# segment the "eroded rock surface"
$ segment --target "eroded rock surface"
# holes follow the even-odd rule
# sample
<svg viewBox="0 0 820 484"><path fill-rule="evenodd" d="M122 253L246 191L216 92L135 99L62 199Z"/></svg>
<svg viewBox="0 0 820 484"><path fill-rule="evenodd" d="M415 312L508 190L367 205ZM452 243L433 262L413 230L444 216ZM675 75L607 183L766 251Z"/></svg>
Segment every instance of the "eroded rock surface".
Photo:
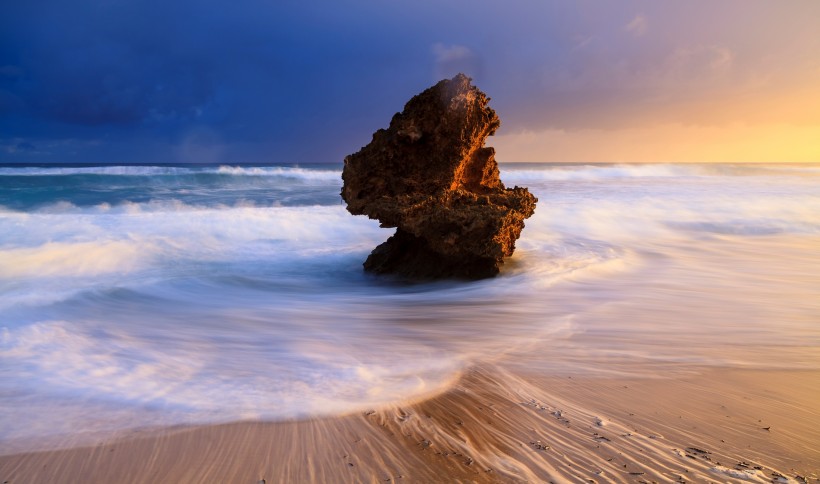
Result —
<svg viewBox="0 0 820 484"><path fill-rule="evenodd" d="M460 278L477 279L497 275L504 258L512 255L526 219L533 214L537 199L525 188L506 188L500 179L494 149L483 144L501 124L494 110L488 107L489 98L470 83L471 79L461 74L452 79L442 81L411 99L392 119L389 128L376 131L371 142L357 153L347 156L344 163L342 196L350 213L378 219L383 227L397 227L396 233L372 252L363 265L366 270L376 273L391 273L415 279Z"/></svg>

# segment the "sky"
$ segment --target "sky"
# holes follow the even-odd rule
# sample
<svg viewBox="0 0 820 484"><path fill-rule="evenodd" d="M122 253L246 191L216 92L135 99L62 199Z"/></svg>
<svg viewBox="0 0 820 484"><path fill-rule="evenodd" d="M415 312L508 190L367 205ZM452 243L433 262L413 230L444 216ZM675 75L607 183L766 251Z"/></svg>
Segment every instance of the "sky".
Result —
<svg viewBox="0 0 820 484"><path fill-rule="evenodd" d="M489 97L503 124L489 143L503 162L820 162L820 0L629 0L611 1L351 0L346 2L269 0L10 0L0 3L0 163L338 163L370 141L373 131L386 126L409 98L438 81L464 71Z"/></svg>

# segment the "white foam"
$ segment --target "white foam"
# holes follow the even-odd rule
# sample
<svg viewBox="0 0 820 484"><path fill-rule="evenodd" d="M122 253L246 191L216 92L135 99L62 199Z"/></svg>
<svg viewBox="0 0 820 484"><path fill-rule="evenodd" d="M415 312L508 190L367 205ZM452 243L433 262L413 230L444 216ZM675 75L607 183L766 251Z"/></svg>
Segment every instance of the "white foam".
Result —
<svg viewBox="0 0 820 484"><path fill-rule="evenodd" d="M76 166L34 167L0 167L0 176L54 176L87 175L128 176L149 176L180 175L193 173L197 171L195 168L183 167L151 166L153 165L133 166L109 165L111 166L92 166L88 167Z"/></svg>
<svg viewBox="0 0 820 484"><path fill-rule="evenodd" d="M354 253L361 257L391 234L367 218L350 216L341 206L315 207L200 207L168 201L83 208L65 204L55 207L46 207L36 213L0 212L0 284L0 310L22 305L29 306L64 300L82 292L99 288L140 286L147 280L206 275L203 264L232 264L247 271L257 266L267 266L269 271L290 271L300 264L309 264L318 257L341 257Z"/></svg>
<svg viewBox="0 0 820 484"><path fill-rule="evenodd" d="M144 256L152 250L134 241L120 240L109 241L83 242L72 243L68 242L51 242L35 247L0 250L0 279L15 279L23 277L51 277L67 275L85 277L97 276L109 273L127 274L144 265Z"/></svg>
<svg viewBox="0 0 820 484"><path fill-rule="evenodd" d="M573 240L606 241L621 244L627 241L653 240L678 237L683 233L688 237L706 234L753 236L776 234L820 234L820 185L795 187L794 196L782 193L768 194L765 179L759 188L762 193L753 197L743 196L738 186L723 186L712 191L709 185L696 184L695 188L680 183L661 191L655 184L650 191L642 187L618 186L618 191L599 194L591 190L589 195L568 200L563 196L556 197L554 188L536 185L529 187L540 200L538 209L533 217L526 222L527 236L522 241L554 238L566 235ZM558 194L575 189L559 187Z"/></svg>
<svg viewBox="0 0 820 484"><path fill-rule="evenodd" d="M337 181L341 184L341 170L317 169L307 169L296 167L252 167L226 166L228 165L217 168L216 173L222 174L244 176L273 176L307 180L330 181Z"/></svg>
<svg viewBox="0 0 820 484"><path fill-rule="evenodd" d="M588 165L576 164L539 166L530 168L524 164L500 165L502 180L508 185L521 184L526 187L528 182L549 181L599 181L623 179L660 178L691 178L741 176L753 176L802 175L812 177L820 176L820 166L812 164L795 165L721 164L675 164L650 163L646 164L614 164Z"/></svg>
<svg viewBox="0 0 820 484"><path fill-rule="evenodd" d="M734 469L719 465L710 468L710 472L724 476L746 481L761 482L775 482L769 480L763 471L752 469ZM781 482L794 482L790 480L785 480Z"/></svg>
<svg viewBox="0 0 820 484"><path fill-rule="evenodd" d="M501 177L505 184L510 186L517 183L522 183L525 187L527 182L536 181L598 180L626 178L664 177L700 176L706 173L696 165L673 165L653 164L649 165L629 164L621 165L578 165L574 166L562 165L532 169L524 168L521 164L514 167L501 165Z"/></svg>
<svg viewBox="0 0 820 484"><path fill-rule="evenodd" d="M36 384L40 406L48 403L56 395L81 393L100 401L118 401L121 409L130 406L137 414L143 405L168 408L171 419L161 416L151 424L178 424L181 416L185 422L209 422L256 418L285 418L346 413L436 391L456 377L463 364L458 357L419 359L405 351L392 351L390 356L377 352L356 357L349 353L338 354L339 346L328 340L324 344L334 347L337 354L310 350L305 345L281 348L278 352L299 351L291 358L269 350L276 340L274 335L261 334L246 340L235 337L193 333L181 340L179 327L171 341L133 327L119 327L110 324L105 328L86 327L66 321L43 321L14 330L3 328L0 358L4 368L14 372L15 377ZM26 408L9 409L0 423L4 436L30 437L90 429L100 417L95 409L85 412L64 396L52 403L55 407L37 417L55 421L53 426L40 427L36 433L26 428ZM73 420L67 428L62 413L55 408L67 406ZM296 334L287 334L285 339L297 344ZM413 354L424 352L423 345L416 345ZM321 343L321 335L317 333L311 339Z"/></svg>
<svg viewBox="0 0 820 484"><path fill-rule="evenodd" d="M125 176L181 176L203 174L210 174L236 176L259 176L282 177L296 180L315 181L337 181L341 184L341 170L336 169L272 166L247 167L224 165L216 167L199 166L195 165L187 166L153 166L149 165L135 166L123 166L114 165L110 166L75 167L67 166L45 167L0 167L0 176L61 176L84 175Z"/></svg>

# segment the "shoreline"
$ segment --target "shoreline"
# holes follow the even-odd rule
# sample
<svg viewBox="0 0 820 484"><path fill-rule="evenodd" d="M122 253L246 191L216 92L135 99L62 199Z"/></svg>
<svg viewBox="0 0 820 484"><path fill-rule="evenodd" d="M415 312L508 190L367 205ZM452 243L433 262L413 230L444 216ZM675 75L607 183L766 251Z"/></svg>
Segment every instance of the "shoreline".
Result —
<svg viewBox="0 0 820 484"><path fill-rule="evenodd" d="M489 363L468 369L451 389L425 400L404 403L344 416L280 422L246 422L140 431L133 436L89 446L0 456L0 480L10 482L261 482L329 481L336 482L434 482L447 481L502 482L551 481L558 482L696 482L713 479L728 482L820 482L820 446L815 429L820 428L820 370L697 369L698 373L657 378L605 378L593 376L545 376Z"/></svg>

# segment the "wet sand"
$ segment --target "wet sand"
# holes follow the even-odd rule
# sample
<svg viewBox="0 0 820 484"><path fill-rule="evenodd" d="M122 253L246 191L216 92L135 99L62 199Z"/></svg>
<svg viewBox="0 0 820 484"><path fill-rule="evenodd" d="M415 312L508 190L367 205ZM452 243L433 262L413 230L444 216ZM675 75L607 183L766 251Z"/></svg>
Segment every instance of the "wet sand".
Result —
<svg viewBox="0 0 820 484"><path fill-rule="evenodd" d="M277 482L761 482L820 482L820 371L772 371L707 368L651 378L605 378L590 376L544 376L495 364L475 367L465 372L454 387L432 398L335 418L280 422L242 422L223 425L143 431L132 436L94 446L0 456L0 479L8 484L34 482L167 483L196 482L268 483Z"/></svg>

